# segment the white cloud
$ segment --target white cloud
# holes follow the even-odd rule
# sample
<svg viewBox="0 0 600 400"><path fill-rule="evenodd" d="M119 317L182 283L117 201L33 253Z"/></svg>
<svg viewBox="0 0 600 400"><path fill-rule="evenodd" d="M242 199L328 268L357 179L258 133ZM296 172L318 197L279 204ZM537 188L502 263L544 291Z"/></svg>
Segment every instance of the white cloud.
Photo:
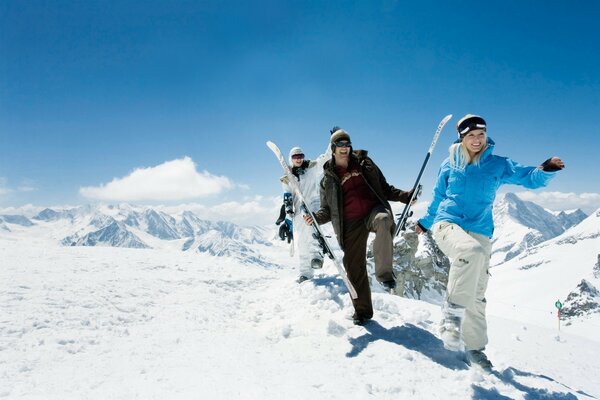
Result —
<svg viewBox="0 0 600 400"><path fill-rule="evenodd" d="M600 208L600 193L582 193L578 194L573 192L567 193L563 192L537 191L524 191L516 193L520 198L527 201L531 201L539 205L548 209L557 211L570 210L579 208L589 214Z"/></svg>
<svg viewBox="0 0 600 400"><path fill-rule="evenodd" d="M86 198L104 201L123 201L128 202L151 201L178 201L204 197L220 193L225 190L233 188L234 184L226 177L213 175L206 171L198 172L195 164L191 158L185 157L180 159L169 161L154 167L136 169L127 176L120 178L114 178L111 182L95 187L81 187L79 193Z"/></svg>
<svg viewBox="0 0 600 400"><path fill-rule="evenodd" d="M18 192L29 192L37 190L34 182L28 179L23 181L16 189L8 185L8 179L4 178L5 177L0 177L0 196L9 195L7 194Z"/></svg>

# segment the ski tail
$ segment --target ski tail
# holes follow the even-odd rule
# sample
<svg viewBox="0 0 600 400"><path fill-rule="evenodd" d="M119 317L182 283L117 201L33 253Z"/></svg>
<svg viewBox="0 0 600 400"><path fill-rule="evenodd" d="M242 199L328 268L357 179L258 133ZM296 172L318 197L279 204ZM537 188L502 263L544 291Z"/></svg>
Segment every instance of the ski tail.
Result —
<svg viewBox="0 0 600 400"><path fill-rule="evenodd" d="M407 219L413 215L412 211L410 209L414 200L416 200L421 193L422 187L420 184L421 179L432 153L444 127L448 121L452 118L452 113L444 117L440 122L437 128L430 146L412 189L414 190L409 201L405 206L402 213L398 219L396 225L395 236L399 235L399 232L406 229L406 225Z"/></svg>

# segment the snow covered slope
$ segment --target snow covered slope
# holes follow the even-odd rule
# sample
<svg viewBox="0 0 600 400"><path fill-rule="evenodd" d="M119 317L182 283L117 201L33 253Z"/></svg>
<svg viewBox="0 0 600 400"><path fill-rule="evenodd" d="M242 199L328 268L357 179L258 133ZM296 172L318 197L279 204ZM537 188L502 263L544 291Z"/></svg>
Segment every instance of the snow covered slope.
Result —
<svg viewBox="0 0 600 400"><path fill-rule="evenodd" d="M600 277L596 270L599 261L600 249L600 209L579 224L571 228L559 236L528 249L520 256L491 269L490 285L487 296L489 313L548 327L557 326L555 302L559 300L564 303L571 293L581 291L578 287L584 279L595 288L600 288ZM600 337L600 313L591 312L582 317L566 320L570 325L563 326L564 331L578 334L592 339Z"/></svg>
<svg viewBox="0 0 600 400"><path fill-rule="evenodd" d="M350 300L329 261L311 282L295 284L296 270L242 264L233 259L177 250L50 246L46 243L19 240L7 233L0 241L0 397L10 399L339 399L542 399L600 398L600 381L596 378L600 367L600 335L589 339L524 322L491 316L489 354L498 372L488 376L467 368L455 354L444 350L436 332L440 308L420 301L400 298L374 289L375 320L362 328L352 325ZM264 257L276 265L288 264L287 246L281 242L262 249Z"/></svg>

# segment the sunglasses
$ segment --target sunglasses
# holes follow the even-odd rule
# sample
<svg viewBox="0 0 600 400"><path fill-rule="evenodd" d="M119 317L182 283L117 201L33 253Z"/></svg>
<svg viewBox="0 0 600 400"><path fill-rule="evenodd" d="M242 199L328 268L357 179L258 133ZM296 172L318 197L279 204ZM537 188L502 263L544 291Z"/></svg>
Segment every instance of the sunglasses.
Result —
<svg viewBox="0 0 600 400"><path fill-rule="evenodd" d="M351 147L352 143L350 141L342 140L334 143L335 146L338 147L342 148Z"/></svg>
<svg viewBox="0 0 600 400"><path fill-rule="evenodd" d="M292 158L290 159L295 160L303 159L305 158L304 154L297 154L290 157Z"/></svg>

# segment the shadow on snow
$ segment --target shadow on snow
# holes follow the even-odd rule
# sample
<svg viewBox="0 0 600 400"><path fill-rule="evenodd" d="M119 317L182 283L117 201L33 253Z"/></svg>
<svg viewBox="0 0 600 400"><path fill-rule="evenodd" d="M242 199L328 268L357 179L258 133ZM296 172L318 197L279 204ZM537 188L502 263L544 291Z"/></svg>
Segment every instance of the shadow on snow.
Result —
<svg viewBox="0 0 600 400"><path fill-rule="evenodd" d="M343 303L342 296L349 294L342 279L337 276L316 276L311 280L314 286L319 286L324 287L328 290L331 295L331 299L340 305L340 307L343 307Z"/></svg>
<svg viewBox="0 0 600 400"><path fill-rule="evenodd" d="M468 369L467 365L457 357L456 353L444 349L442 341L428 331L411 324L406 324L402 326L386 329L375 321L369 321L364 327L368 333L356 338L350 338L352 349L345 355L348 357L355 357L358 355L372 343L379 340L387 341L421 353L433 361L447 368L455 370L464 370Z"/></svg>
<svg viewBox="0 0 600 400"><path fill-rule="evenodd" d="M506 384L511 385L516 389L525 393L524 398L528 400L554 399L563 400L575 400L579 398L572 393L557 392L542 388L535 388L527 386L519 382L515 378L516 376L547 380L562 386L569 390L591 398L596 398L582 391L576 391L569 387L545 375L541 375L523 371L510 367L500 372L493 372L493 375ZM495 388L489 389L482 388L476 385L472 385L474 391L473 396L474 399L504 399L509 397L502 396Z"/></svg>
<svg viewBox="0 0 600 400"><path fill-rule="evenodd" d="M411 324L406 324L402 326L388 329L382 326L377 321L369 321L364 327L367 333L356 338L348 339L353 348L345 355L349 357L356 357L372 343L381 340L405 347L407 349L417 351L439 365L452 370L465 370L469 369L464 360L462 353L457 353L444 349L442 341L430 332ZM554 392L547 389L530 387L517 381L514 376L529 377L547 380L559 384L573 392L573 389L544 375L539 375L518 370L514 368L508 368L501 372L493 372L494 376L504 383L524 393L527 400L550 399L560 399L567 400L578 399L573 393ZM473 399L510 399L510 397L504 396L495 388L488 389L472 384ZM577 391L576 393L595 398L581 391Z"/></svg>

